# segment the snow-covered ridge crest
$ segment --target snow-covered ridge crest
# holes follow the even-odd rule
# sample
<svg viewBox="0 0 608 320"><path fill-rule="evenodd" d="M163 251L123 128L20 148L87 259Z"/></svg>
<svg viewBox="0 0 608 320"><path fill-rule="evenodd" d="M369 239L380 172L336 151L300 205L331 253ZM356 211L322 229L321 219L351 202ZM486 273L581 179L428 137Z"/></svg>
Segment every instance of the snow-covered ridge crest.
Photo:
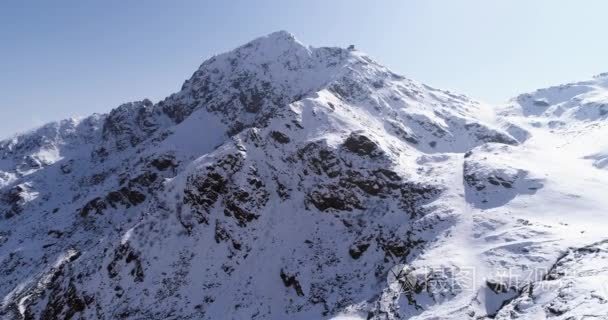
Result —
<svg viewBox="0 0 608 320"><path fill-rule="evenodd" d="M348 50L339 48L317 48L307 47L296 40L294 36L284 31L280 31L252 41L232 51L211 58L203 63L190 79L185 82L181 91L175 97L193 109L201 105L208 110L221 115L235 132L245 127L260 125L267 122L269 118L284 111L285 106L321 89L357 60Z"/></svg>
<svg viewBox="0 0 608 320"><path fill-rule="evenodd" d="M565 121L592 121L605 119L608 114L608 105L605 104L608 97L608 73L602 73L589 80L565 84L536 90L535 92L523 94L515 98L511 102L512 106L508 109L511 113L534 117L539 116L553 120L559 119Z"/></svg>
<svg viewBox="0 0 608 320"><path fill-rule="evenodd" d="M453 142L459 138L451 131L458 130L476 132L477 138L516 142L496 126L477 118L480 114L487 113L478 103L466 97L435 89L397 75L379 64L360 51L333 47L307 47L295 39L293 35L284 31L279 31L252 41L229 52L218 55L206 60L178 92L154 105L149 99L124 104L97 119L103 124L93 126L91 136L98 134L97 129L101 128L102 146L96 152L101 155L134 147L146 140L163 139L173 130L173 126L182 122L197 110L212 114L226 126L226 135L230 136L246 128L265 126L271 118L284 115L289 104L314 95L323 90L328 90L342 100L348 100L352 107L370 109L377 115L378 111L391 119L394 133L413 142L430 133L437 136L437 141L427 141L431 146L418 146L431 151L443 138ZM464 141L457 141L455 150L462 151L473 146ZM34 136L44 141L48 133L40 129ZM417 134L413 131L426 131Z"/></svg>
<svg viewBox="0 0 608 320"><path fill-rule="evenodd" d="M75 153L81 152L84 146L98 142L98 134L102 125L105 116L96 114L85 118L73 118L50 123L25 133L0 141L0 171L14 169L15 162L20 167L23 172L40 168L47 165L51 165L62 158L71 156Z"/></svg>

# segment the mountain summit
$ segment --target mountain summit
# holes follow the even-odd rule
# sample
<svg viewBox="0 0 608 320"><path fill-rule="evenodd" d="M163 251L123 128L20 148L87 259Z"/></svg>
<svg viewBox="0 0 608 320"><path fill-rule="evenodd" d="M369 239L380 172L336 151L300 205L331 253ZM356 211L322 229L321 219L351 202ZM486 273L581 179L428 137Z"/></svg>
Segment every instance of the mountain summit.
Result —
<svg viewBox="0 0 608 320"><path fill-rule="evenodd" d="M551 89L521 96L500 107L487 106L465 96L433 88L395 74L358 50L307 47L281 30L205 61L176 93L157 103L146 100L126 103L106 114L48 124L34 131L0 142L0 316L9 319L325 319L345 317L367 319L491 318L569 316L605 312L597 281L606 275L600 263L605 254L602 220L607 203L601 192L608 175L603 169L606 152L599 139L605 131L601 78L566 89ZM562 111L584 108L590 117ZM576 288L576 299L569 299L569 288ZM585 275L568 273L585 267Z"/></svg>

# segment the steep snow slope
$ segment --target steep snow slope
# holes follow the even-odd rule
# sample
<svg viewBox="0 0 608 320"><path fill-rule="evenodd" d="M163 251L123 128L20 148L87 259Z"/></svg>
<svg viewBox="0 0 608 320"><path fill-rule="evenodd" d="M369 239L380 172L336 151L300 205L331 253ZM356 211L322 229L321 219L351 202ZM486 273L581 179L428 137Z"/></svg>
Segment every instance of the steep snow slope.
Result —
<svg viewBox="0 0 608 320"><path fill-rule="evenodd" d="M474 318L482 316L504 319L575 319L583 317L601 318L607 315L603 306L608 295L604 275L606 263L602 263L605 235L607 199L604 195L608 175L596 163L605 149L606 121L601 109L608 101L604 98L607 85L605 76L598 76L592 80L540 90L514 98L508 105L497 108L500 121L516 128L526 140L517 146L486 144L473 149L464 155L464 195L469 207L461 222L453 228L466 235L458 242L432 249L414 262L421 265L456 260L455 265L467 268L473 266L475 285L451 301L437 305L421 314L419 318ZM448 255L452 250L456 252L468 252L472 260L463 262Z"/></svg>
<svg viewBox="0 0 608 320"><path fill-rule="evenodd" d="M438 90L397 75L357 50L306 47L287 32L277 32L205 61L178 92L155 104L148 100L124 104L104 115L60 122L0 143L0 295L2 299L0 314L5 319L199 319L434 318L462 318L552 315L545 303L559 303L563 314L601 313L601 299L584 300L584 311L559 294L571 283L583 294L601 296L590 277L565 274L560 270L575 270L597 248L591 277L604 277L601 261L604 220L602 188L608 173L598 165L607 149L599 140L604 127L601 111L594 113L606 81L601 77L565 92L549 89L518 98L499 112L459 94ZM544 299L536 304L530 288L546 281L557 289L536 292ZM568 279L561 288L552 278ZM544 110L531 109L544 100ZM556 112L558 103L569 112ZM528 275L546 268L534 279Z"/></svg>
<svg viewBox="0 0 608 320"><path fill-rule="evenodd" d="M604 73L591 80L544 89L517 97L500 114L530 131L532 137L518 148L526 154L514 155L529 162L530 171L543 180L543 185L530 200L519 204L514 201L506 207L510 214L526 214L530 223L541 223L546 228L547 242L536 246L546 250L553 246L560 251L548 251L552 255L557 256L550 265L541 264L541 272L537 272L538 277L521 286L516 298L507 305L498 313L497 318L512 318L529 319L550 318L554 319L601 318L606 316L605 303L608 293L604 274L607 264L603 263L606 220L606 184L608 177L606 170L601 170L602 155L606 149L605 138L608 134L607 115L603 110L608 104L608 78ZM545 106L538 101L548 102ZM538 257L537 252L531 251Z"/></svg>

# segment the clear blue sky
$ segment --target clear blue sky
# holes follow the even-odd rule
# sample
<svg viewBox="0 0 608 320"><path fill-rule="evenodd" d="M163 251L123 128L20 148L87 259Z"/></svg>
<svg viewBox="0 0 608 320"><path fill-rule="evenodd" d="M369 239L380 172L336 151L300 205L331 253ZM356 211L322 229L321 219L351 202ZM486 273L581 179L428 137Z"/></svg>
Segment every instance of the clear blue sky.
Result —
<svg viewBox="0 0 608 320"><path fill-rule="evenodd" d="M518 93L549 85L587 78L595 74L608 71L607 13L608 1L524 0L400 0L388 1L326 0L298 0L146 1L124 0L90 1L9 1L0 2L0 138L53 120L108 111L121 103L147 97L156 101L177 90L204 59L242 44L258 36L278 30L291 31L300 41L314 46L354 44L396 72L436 87L454 90L488 102L501 102Z"/></svg>

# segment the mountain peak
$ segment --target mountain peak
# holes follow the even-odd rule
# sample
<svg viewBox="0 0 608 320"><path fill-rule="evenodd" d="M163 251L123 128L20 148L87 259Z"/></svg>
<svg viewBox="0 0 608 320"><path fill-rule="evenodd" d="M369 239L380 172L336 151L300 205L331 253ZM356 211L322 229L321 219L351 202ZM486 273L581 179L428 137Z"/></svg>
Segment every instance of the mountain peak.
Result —
<svg viewBox="0 0 608 320"><path fill-rule="evenodd" d="M270 41L271 42L283 42L288 43L301 44L292 33L289 32L284 30L280 30L271 33L264 36L259 37L249 42L249 43L256 42Z"/></svg>
<svg viewBox="0 0 608 320"><path fill-rule="evenodd" d="M199 68L184 84L181 91L171 98L180 100L179 105L190 104L192 109L204 105L207 110L222 114L224 120L237 127L248 126L262 118L266 119L272 114L276 114L277 109L319 90L335 79L345 67L356 60L348 50L340 48L316 48L308 47L301 43L291 34L285 31L278 31L251 41L233 50L215 56L203 62Z"/></svg>
<svg viewBox="0 0 608 320"><path fill-rule="evenodd" d="M296 39L294 35L286 31L277 31L264 36L259 37L227 53L228 54L241 54L247 56L254 52L259 53L251 57L255 57L259 55L270 59L277 58L282 55L306 55L310 53L310 50L303 44Z"/></svg>

